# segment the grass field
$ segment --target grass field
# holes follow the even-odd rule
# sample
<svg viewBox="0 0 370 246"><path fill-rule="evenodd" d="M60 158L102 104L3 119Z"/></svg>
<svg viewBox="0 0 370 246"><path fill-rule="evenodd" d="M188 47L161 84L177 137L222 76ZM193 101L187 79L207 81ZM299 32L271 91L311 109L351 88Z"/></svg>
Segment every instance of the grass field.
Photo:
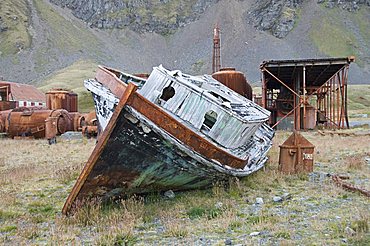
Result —
<svg viewBox="0 0 370 246"><path fill-rule="evenodd" d="M61 88L71 90L78 94L79 110L81 112L88 112L94 109L94 106L92 98L91 93L86 90L83 84L84 79L94 78L98 64L92 61L82 60L77 62L76 62L70 66L59 71L47 77L39 83L38 88L44 92L46 92L53 88Z"/></svg>
<svg viewBox="0 0 370 246"><path fill-rule="evenodd" d="M223 245L228 242L250 245L260 244L303 245L337 245L341 244L366 245L370 244L370 233L369 229L370 213L369 198L359 194L346 191L334 185L324 173L335 173L349 175L349 182L370 190L370 144L368 136L357 136L343 137L336 135L323 136L314 132L303 133L316 146L314 174L285 176L277 172L279 147L290 133L286 132L277 132L272 149L269 154L270 159L265 169L242 180L231 180L228 190L220 184L209 190L184 192L177 192L175 199L166 199L160 194L152 194L145 197L134 197L110 206L104 206L95 201L89 202L70 218L61 215L62 206L83 166L94 147L94 140L59 141L56 145L49 146L44 140L33 140L29 141L1 139L0 160L0 243L7 245L67 244L78 245L86 244L101 245L164 245L176 245L180 244L195 245ZM285 193L289 193L291 198L278 203L272 201L273 196L281 196ZM259 205L255 203L257 197L263 198L265 204Z"/></svg>
<svg viewBox="0 0 370 246"><path fill-rule="evenodd" d="M6 27L6 32L1 32L0 39L0 56L5 56L10 54L14 54L18 52L23 49L28 48L31 44L31 37L27 29L30 21L29 18L29 10L26 1L22 0L2 0L2 3L0 5L0 18L1 16L0 25L3 21L3 27Z"/></svg>

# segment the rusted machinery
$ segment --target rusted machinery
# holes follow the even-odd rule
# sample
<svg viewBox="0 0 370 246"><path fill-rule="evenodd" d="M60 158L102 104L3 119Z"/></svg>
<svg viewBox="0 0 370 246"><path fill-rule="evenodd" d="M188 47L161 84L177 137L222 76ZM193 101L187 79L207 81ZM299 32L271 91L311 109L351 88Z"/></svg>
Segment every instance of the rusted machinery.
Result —
<svg viewBox="0 0 370 246"><path fill-rule="evenodd" d="M84 114L84 122L82 126L82 134L88 138L92 137L96 137L98 134L98 127L96 114L95 109L87 114Z"/></svg>
<svg viewBox="0 0 370 246"><path fill-rule="evenodd" d="M304 172L313 172L313 160L314 148L315 146L311 143L298 132L294 131L292 135L280 146L279 167L279 171L288 174L292 174Z"/></svg>
<svg viewBox="0 0 370 246"><path fill-rule="evenodd" d="M35 138L42 138L46 137L48 139L52 138L58 135L65 133L67 131L72 131L82 127L79 125L81 122L80 116L76 114L71 114L67 111L63 109L51 110L43 108L35 107L19 107L21 108L16 108L10 111L6 119L8 126L7 132L9 137L24 136L31 136Z"/></svg>
<svg viewBox="0 0 370 246"><path fill-rule="evenodd" d="M6 132L10 138L19 137L47 138L48 140L55 139L56 136L64 133L67 131L82 131L82 126L86 123L83 115L79 113L70 113L63 109L51 110L40 107L22 107L0 112L0 132Z"/></svg>
<svg viewBox="0 0 370 246"><path fill-rule="evenodd" d="M7 131L8 126L6 119L8 115L11 110L7 110L5 111L0 111L0 133L6 133Z"/></svg>
<svg viewBox="0 0 370 246"><path fill-rule="evenodd" d="M52 110L57 109L64 109L68 111L69 112L77 112L78 110L78 95L75 93L71 91L63 89L52 89L46 93L46 102L47 108Z"/></svg>
<svg viewBox="0 0 370 246"><path fill-rule="evenodd" d="M229 68L221 68L220 71L216 72L212 74L212 77L228 87L234 91L247 98L251 100L252 100L252 88L248 82L247 81L243 73L239 71L238 70L237 72L235 68L231 68L227 67Z"/></svg>
<svg viewBox="0 0 370 246"><path fill-rule="evenodd" d="M55 143L55 137L69 131L79 131L88 137L95 137L98 133L95 110L87 114L82 114L78 112L78 98L77 94L71 91L63 89L53 89L46 93L47 108L34 106L26 107L16 107L15 102L9 101L9 88L4 86L5 87L1 87L0 94L2 101L0 100L0 106L4 111L0 110L0 133L5 133L12 138L45 138L49 140L49 143ZM12 105L8 103L13 103Z"/></svg>

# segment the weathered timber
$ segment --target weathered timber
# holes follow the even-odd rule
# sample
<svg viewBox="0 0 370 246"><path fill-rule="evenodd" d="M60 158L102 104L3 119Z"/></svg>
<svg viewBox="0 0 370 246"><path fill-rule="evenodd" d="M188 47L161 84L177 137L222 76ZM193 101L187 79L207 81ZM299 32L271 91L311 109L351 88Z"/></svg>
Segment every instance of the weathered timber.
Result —
<svg viewBox="0 0 370 246"><path fill-rule="evenodd" d="M99 197L104 201L132 194L169 190L182 190L208 187L215 182L227 179L231 176L242 177L260 169L267 160L266 153L270 149L273 132L264 122L269 116L268 112L233 92L210 77L201 79L181 74L177 71L172 72L156 67L147 80L106 68L100 67L95 80L85 80L85 86L93 93L98 122L102 133L94 150L68 198L62 211L66 215L77 201L90 197ZM198 104L198 109L192 108Z"/></svg>

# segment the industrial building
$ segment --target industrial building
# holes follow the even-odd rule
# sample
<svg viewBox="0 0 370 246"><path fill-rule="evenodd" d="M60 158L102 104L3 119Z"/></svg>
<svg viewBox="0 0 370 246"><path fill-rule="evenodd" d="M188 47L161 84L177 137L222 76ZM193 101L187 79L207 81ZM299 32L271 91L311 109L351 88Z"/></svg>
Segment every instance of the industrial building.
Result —
<svg viewBox="0 0 370 246"><path fill-rule="evenodd" d="M301 130L313 129L319 126L335 129L348 128L349 126L347 110L347 87L349 64L355 60L353 56L345 58L305 59L295 60L276 60L264 61L260 66L262 77L262 106L271 111L270 125L277 129L290 129Z"/></svg>

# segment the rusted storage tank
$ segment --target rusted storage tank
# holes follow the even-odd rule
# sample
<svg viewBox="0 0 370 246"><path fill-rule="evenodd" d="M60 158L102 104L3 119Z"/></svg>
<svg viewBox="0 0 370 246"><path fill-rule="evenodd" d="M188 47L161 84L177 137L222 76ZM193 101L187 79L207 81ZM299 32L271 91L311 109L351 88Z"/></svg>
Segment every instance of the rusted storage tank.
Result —
<svg viewBox="0 0 370 246"><path fill-rule="evenodd" d="M249 99L250 100L252 100L252 88L248 82L247 81L243 73L239 71L238 70L237 72L235 68L221 68L220 71L216 72L212 74L212 77L228 87L243 96Z"/></svg>
<svg viewBox="0 0 370 246"><path fill-rule="evenodd" d="M0 111L0 133L6 133L7 131L8 126L7 121L9 114L11 111L12 110L8 110L4 111Z"/></svg>
<svg viewBox="0 0 370 246"><path fill-rule="evenodd" d="M64 109L68 111L69 112L77 112L78 110L78 95L75 93L71 91L63 89L52 89L46 93L46 100L47 108L51 110L60 109Z"/></svg>
<svg viewBox="0 0 370 246"><path fill-rule="evenodd" d="M50 110L44 108L36 107L20 107L14 109L9 113L8 120L8 135L12 138L16 136L33 136L36 138L43 138L45 135L45 119L50 115Z"/></svg>
<svg viewBox="0 0 370 246"><path fill-rule="evenodd" d="M50 110L45 108L35 107L21 107L12 110L9 114L7 121L8 125L7 134L8 132L9 137L13 138L17 136L22 136L24 137L31 136L35 138L45 138L46 119L53 119L53 123L56 131L55 134L59 135L69 130L72 130L73 126L72 118L68 114L67 110Z"/></svg>

